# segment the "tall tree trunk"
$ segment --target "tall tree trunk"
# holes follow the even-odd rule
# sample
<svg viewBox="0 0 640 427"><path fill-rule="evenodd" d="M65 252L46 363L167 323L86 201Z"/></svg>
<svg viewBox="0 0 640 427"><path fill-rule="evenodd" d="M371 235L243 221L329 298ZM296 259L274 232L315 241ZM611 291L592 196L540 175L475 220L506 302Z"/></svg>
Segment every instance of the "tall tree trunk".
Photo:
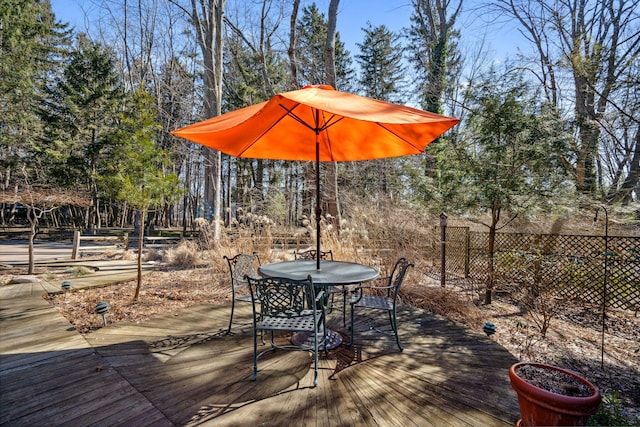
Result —
<svg viewBox="0 0 640 427"><path fill-rule="evenodd" d="M494 287L495 275L495 264L494 259L495 245L495 241L497 225L500 219L501 207L500 201L494 201L491 213L492 217L489 229L487 260L487 278L485 296L484 304L491 304L492 300L492 292Z"/></svg>
<svg viewBox="0 0 640 427"><path fill-rule="evenodd" d="M446 85L448 52L451 33L462 7L462 0L455 6L448 2L428 0L412 0L414 11L412 18L414 19L413 28L423 36L424 48L428 55L425 66L428 78L428 82L423 82L422 105L425 110L441 114L442 110L442 97ZM435 156L427 150L424 154L424 176L435 177L436 163ZM451 13L452 5L456 9ZM438 139L431 143L437 143Z"/></svg>
<svg viewBox="0 0 640 427"><path fill-rule="evenodd" d="M137 259L137 284L134 297L134 301L138 302L140 293L142 281L142 262L143 244L145 225L146 209L140 209L140 224L138 236Z"/></svg>
<svg viewBox="0 0 640 427"><path fill-rule="evenodd" d="M291 89L294 90L299 88L298 71L298 66L296 54L297 37L296 30L297 17L300 3L300 0L293 0L293 6L292 11L290 19L290 34L289 41L288 54L290 62L291 78Z"/></svg>
<svg viewBox="0 0 640 427"><path fill-rule="evenodd" d="M337 11L340 0L330 0L327 33L327 38L325 46L325 68L326 82L336 89L335 50L337 19ZM326 187L326 211L331 217L334 224L335 230L339 232L341 219L338 192L338 183L337 162L332 162L327 164L325 189Z"/></svg>
<svg viewBox="0 0 640 427"><path fill-rule="evenodd" d="M223 33L222 28L224 7L226 0L191 0L191 19L195 27L198 44L202 52L204 67L203 73L204 77L204 110L208 118L221 115L223 63ZM221 198L221 152L209 149L208 160L205 173L208 178L205 183L205 192L208 200L212 204L214 221L213 228L213 239L215 244L219 244L220 236Z"/></svg>

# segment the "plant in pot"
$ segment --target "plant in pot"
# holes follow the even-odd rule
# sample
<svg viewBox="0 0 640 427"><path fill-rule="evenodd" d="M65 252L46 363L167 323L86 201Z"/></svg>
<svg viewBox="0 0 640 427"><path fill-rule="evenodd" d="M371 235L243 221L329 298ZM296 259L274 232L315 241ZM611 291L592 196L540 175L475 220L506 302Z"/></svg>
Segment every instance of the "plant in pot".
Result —
<svg viewBox="0 0 640 427"><path fill-rule="evenodd" d="M511 366L509 373L511 384L517 394L520 410L521 419L517 422L517 426L586 426L589 417L597 412L601 401L601 396L597 388L583 377L571 371L545 364L529 362L520 362Z"/></svg>

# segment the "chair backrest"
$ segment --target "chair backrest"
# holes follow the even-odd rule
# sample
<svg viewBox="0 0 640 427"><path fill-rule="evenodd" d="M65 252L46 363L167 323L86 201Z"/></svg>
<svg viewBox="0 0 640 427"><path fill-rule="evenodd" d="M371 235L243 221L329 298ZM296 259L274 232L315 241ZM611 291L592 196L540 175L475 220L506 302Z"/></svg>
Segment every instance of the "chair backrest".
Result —
<svg viewBox="0 0 640 427"><path fill-rule="evenodd" d="M393 298L395 301L399 292L400 287L402 284L406 275L408 269L414 265L407 260L407 259L403 257L397 260L395 264L391 274L389 277L389 283L388 296Z"/></svg>
<svg viewBox="0 0 640 427"><path fill-rule="evenodd" d="M302 252L294 252L295 259L304 260L313 260L317 259L317 251L314 249L310 249ZM329 260L333 261L333 255L331 250L326 251L320 251L320 260Z"/></svg>
<svg viewBox="0 0 640 427"><path fill-rule="evenodd" d="M316 310L316 305L315 290L310 275L307 279L299 280L275 277L257 278L248 277L248 280L253 302L255 315L259 314L261 318L268 317L277 317L292 318L310 315L307 309Z"/></svg>
<svg viewBox="0 0 640 427"><path fill-rule="evenodd" d="M244 276L259 278L258 269L261 265L258 253L248 254L244 254L240 253L231 258L224 256L228 263L232 283L232 287L245 286L248 284Z"/></svg>

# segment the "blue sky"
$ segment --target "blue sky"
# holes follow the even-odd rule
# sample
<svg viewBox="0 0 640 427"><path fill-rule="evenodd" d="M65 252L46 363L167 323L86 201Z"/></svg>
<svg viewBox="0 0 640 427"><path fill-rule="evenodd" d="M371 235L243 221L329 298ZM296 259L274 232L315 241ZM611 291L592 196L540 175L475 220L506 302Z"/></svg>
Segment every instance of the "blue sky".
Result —
<svg viewBox="0 0 640 427"><path fill-rule="evenodd" d="M361 43L363 38L362 28L367 26L367 22L371 22L374 26L385 25L392 31L397 32L404 27L408 27L411 13L411 0L339 0L338 28L341 38L352 55L358 52L356 43ZM516 31L508 27L495 25L490 28L486 25L485 21L474 12L470 10L460 17L456 26L464 28L463 39L465 45L474 46L485 34L488 39L489 45L495 55L490 55L498 60L510 53L515 53L518 43L522 44L522 39ZM51 0L52 8L58 19L70 23L80 30L84 28L83 10L89 12L93 7L93 0ZM329 0L315 0L319 10L327 15ZM475 4L478 8L479 2L473 0L465 2L465 7ZM304 0L303 5L311 4L311 0Z"/></svg>

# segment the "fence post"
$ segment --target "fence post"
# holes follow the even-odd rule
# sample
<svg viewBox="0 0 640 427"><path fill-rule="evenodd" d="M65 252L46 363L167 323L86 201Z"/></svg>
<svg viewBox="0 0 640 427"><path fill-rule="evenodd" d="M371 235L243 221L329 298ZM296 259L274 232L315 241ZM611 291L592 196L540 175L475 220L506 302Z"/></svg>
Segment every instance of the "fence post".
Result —
<svg viewBox="0 0 640 427"><path fill-rule="evenodd" d="M446 275L446 238L447 216L445 213L441 213L440 218L441 240L441 270L440 275L441 287L445 287Z"/></svg>
<svg viewBox="0 0 640 427"><path fill-rule="evenodd" d="M471 251L470 246L471 244L470 231L468 226L465 231L465 255L464 276L465 278L469 278L470 270L470 259Z"/></svg>
<svg viewBox="0 0 640 427"><path fill-rule="evenodd" d="M78 256L80 243L80 231L76 230L74 231L73 244L71 259L76 260Z"/></svg>

